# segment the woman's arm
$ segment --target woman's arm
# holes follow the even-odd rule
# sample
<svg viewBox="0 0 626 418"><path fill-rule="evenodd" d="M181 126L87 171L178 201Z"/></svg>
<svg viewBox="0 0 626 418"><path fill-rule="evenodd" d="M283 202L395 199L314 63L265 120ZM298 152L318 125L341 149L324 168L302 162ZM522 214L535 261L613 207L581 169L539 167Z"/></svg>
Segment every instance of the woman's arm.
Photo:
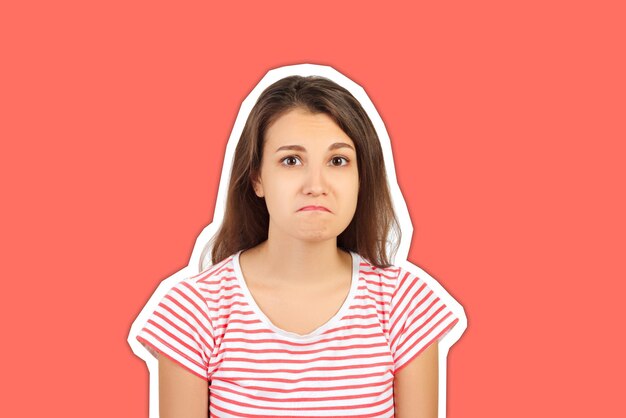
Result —
<svg viewBox="0 0 626 418"><path fill-rule="evenodd" d="M408 363L394 375L394 392L395 418L437 418L438 414L438 344L436 340L429 347Z"/></svg>
<svg viewBox="0 0 626 418"><path fill-rule="evenodd" d="M206 418L208 415L208 408L209 390L207 381L195 375L164 355L159 355L159 373L159 418Z"/></svg>

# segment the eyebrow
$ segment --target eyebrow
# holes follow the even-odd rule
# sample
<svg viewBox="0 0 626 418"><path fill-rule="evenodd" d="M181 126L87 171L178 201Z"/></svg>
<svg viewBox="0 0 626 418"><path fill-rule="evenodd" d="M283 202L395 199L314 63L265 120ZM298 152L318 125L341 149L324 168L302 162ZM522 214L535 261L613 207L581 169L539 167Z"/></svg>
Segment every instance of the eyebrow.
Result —
<svg viewBox="0 0 626 418"><path fill-rule="evenodd" d="M284 150L293 150L297 151L306 152L306 150L303 146L299 145L286 145L278 148L276 151L277 152ZM328 150L334 150L342 148L349 148L355 151L353 147L350 145L346 143L334 143L329 146Z"/></svg>

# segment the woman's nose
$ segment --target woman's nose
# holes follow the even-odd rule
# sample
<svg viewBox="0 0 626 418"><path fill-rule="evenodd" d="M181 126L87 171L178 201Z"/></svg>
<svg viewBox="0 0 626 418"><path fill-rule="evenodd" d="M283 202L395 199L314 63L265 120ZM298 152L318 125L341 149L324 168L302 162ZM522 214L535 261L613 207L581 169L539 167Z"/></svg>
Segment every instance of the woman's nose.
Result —
<svg viewBox="0 0 626 418"><path fill-rule="evenodd" d="M318 195L327 193L327 185L325 177L324 168L322 167L313 167L309 166L305 176L303 187L303 192L306 194Z"/></svg>

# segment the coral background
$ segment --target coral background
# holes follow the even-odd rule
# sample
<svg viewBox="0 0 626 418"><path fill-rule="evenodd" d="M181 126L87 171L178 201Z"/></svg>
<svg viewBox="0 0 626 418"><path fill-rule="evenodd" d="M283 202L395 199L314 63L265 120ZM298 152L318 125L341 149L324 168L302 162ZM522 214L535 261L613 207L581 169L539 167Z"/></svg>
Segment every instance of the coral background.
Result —
<svg viewBox="0 0 626 418"><path fill-rule="evenodd" d="M564 1L384 2L369 6L364 2L160 2L137 1L61 2L5 2L0 8L0 117L4 286L2 305L5 394L3 416L135 417L148 416L149 374L144 361L134 355L126 339L133 321L160 281L187 265L196 237L212 219L226 143L242 101L268 70L282 65L305 63L329 65L364 87L384 120L392 142L397 174L415 228L409 259L429 272L464 306L470 325L448 355L448 417L625 416L624 388L625 202L626 83L624 7L620 1Z"/></svg>

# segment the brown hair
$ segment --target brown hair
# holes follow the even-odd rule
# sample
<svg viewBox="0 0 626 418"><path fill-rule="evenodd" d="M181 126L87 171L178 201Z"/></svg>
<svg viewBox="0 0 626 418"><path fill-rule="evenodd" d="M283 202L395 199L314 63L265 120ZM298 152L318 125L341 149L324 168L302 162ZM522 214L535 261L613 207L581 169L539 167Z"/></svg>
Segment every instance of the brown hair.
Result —
<svg viewBox="0 0 626 418"><path fill-rule="evenodd" d="M253 188L253 183L260 171L265 133L273 121L288 111L299 107L314 113L324 113L330 116L355 144L359 179L359 192L355 214L349 225L337 238L337 246L357 253L374 265L381 267L390 267L386 246L391 228L396 230L397 239L393 247L393 252L397 251L401 232L394 210L388 185L381 145L375 129L367 114L353 95L347 90L329 79L317 76L288 76L274 83L263 91L249 114L236 148L232 168L223 222L210 243L212 247L212 263L216 264L238 251L254 247L268 238L269 215L264 199L257 196Z"/></svg>

